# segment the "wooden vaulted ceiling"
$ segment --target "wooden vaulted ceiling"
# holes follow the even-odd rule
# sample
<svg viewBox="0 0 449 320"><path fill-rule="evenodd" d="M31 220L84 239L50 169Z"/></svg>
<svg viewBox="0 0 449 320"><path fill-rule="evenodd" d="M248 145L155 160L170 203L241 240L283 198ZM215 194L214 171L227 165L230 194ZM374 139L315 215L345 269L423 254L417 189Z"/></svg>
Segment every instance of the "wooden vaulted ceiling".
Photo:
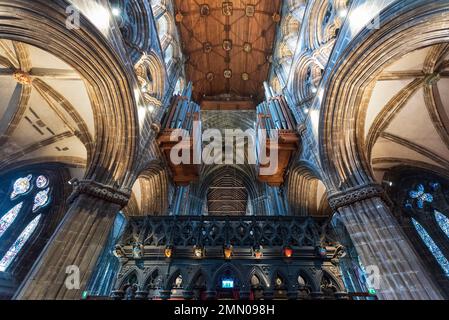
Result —
<svg viewBox="0 0 449 320"><path fill-rule="evenodd" d="M233 100L238 100L242 97L256 101L263 99L263 83L267 78L272 57L276 26L280 19L279 13L281 0L176 0L176 21L181 34L183 50L187 60L186 69L188 79L194 83L194 99L199 102L204 99L218 96Z"/></svg>

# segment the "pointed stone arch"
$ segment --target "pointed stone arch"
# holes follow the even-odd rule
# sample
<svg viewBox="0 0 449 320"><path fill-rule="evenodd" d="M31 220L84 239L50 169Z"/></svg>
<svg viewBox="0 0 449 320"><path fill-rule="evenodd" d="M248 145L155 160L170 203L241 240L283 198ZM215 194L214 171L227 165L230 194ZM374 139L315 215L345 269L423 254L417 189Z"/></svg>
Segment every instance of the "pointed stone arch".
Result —
<svg viewBox="0 0 449 320"><path fill-rule="evenodd" d="M232 273L237 279L236 279L240 285L242 287L239 289L243 289L247 287L244 281L242 281L246 278L244 277L241 271L232 264L222 264L214 273L212 277L212 285L214 285L218 284L221 276L227 271Z"/></svg>
<svg viewBox="0 0 449 320"><path fill-rule="evenodd" d="M75 32L66 28L67 13L66 8L71 4L63 0L55 2L52 6L53 15L47 15L48 1L40 0L32 1L34 6L30 7L28 2L18 0L0 4L0 9L3 13L0 18L0 22L3 26L0 30L0 38L23 42L40 48L54 55L75 69L82 77L88 85L88 92L92 102L96 132L95 137L96 144L92 155L92 159L87 168L86 177L105 183L117 182L121 183L126 182L128 173L132 171L134 155L137 151L137 142L139 135L137 117L137 105L132 91L133 83L129 76L129 69L114 51L110 47L110 43L90 21L81 14L80 20L81 26ZM42 30L51 30L51 32L42 32Z"/></svg>
<svg viewBox="0 0 449 320"><path fill-rule="evenodd" d="M251 280L253 276L257 276L258 277L263 288L266 289L270 288L271 285L269 277L265 274L261 268L257 266L255 266L250 269L250 270L247 277L246 277L248 285L249 284L251 284Z"/></svg>
<svg viewBox="0 0 449 320"><path fill-rule="evenodd" d="M326 184L336 190L349 188L370 183L374 180L370 169L370 165L365 156L361 128L360 118L363 114L363 110L369 101L369 92L370 86L379 76L385 67L406 53L430 45L449 41L449 36L447 32L442 32L448 22L448 17L440 13L449 9L449 4L443 0L430 2L423 0L404 3L395 2L380 13L380 29L365 28L351 41L355 45L348 44L349 50L343 52L335 66L335 72L330 76L326 87L320 112L319 139L321 161L328 180Z"/></svg>
<svg viewBox="0 0 449 320"><path fill-rule="evenodd" d="M158 55L153 52L145 53L137 63L135 66L135 68L139 83L144 90L144 97L148 102L153 104L157 106L161 106L161 102L163 98L165 92L165 88L166 78L165 69L164 65L158 56Z"/></svg>
<svg viewBox="0 0 449 320"><path fill-rule="evenodd" d="M205 280L207 286L210 286L211 284L211 280L209 272L208 272L201 267L198 267L190 278L188 282L188 284L186 290L193 290L196 282L201 276L203 276Z"/></svg>

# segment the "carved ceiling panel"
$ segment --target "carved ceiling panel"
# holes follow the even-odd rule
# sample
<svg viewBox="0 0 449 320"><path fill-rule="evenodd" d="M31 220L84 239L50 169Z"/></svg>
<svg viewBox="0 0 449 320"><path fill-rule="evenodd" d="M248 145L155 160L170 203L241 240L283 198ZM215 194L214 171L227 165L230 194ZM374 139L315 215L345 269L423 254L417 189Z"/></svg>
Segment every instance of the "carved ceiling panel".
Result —
<svg viewBox="0 0 449 320"><path fill-rule="evenodd" d="M212 97L225 94L232 100L237 100L241 97L251 98L257 101L263 99L263 82L267 79L269 68L272 58L276 27L280 20L280 0L264 0L234 1L212 0L202 3L195 0L176 0L176 21L181 34L183 48L187 61L186 66L187 76L194 85L194 99L199 102L205 97Z"/></svg>

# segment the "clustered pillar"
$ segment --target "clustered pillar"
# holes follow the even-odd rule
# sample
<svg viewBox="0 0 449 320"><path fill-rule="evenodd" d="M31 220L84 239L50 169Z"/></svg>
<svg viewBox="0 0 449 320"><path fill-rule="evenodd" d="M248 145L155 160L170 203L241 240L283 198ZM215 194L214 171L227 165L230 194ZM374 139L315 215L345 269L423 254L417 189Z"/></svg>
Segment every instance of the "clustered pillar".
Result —
<svg viewBox="0 0 449 320"><path fill-rule="evenodd" d="M97 260L104 248L112 228L117 213L128 201L130 194L96 182L83 180L76 183L75 190L70 199L71 205L63 220L20 288L14 298L22 300L57 299L80 299L96 266ZM77 286L76 272L73 271L79 268L79 286Z"/></svg>
<svg viewBox="0 0 449 320"><path fill-rule="evenodd" d="M366 185L361 187L353 189L333 195L329 199L329 203L336 213L337 217L344 225L353 242L361 261L365 268L372 266L371 271L379 270L378 287L376 289L378 298L391 300L398 299L402 300L429 299L442 299L440 292L432 281L421 263L419 258L392 214L385 200L382 187L377 185ZM371 277L375 276L373 272L367 276Z"/></svg>

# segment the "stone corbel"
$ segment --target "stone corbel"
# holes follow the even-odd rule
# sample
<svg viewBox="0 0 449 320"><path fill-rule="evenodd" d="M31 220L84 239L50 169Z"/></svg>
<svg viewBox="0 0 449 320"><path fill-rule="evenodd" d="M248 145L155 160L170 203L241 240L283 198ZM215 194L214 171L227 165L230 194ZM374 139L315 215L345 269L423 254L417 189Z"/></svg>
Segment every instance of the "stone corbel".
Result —
<svg viewBox="0 0 449 320"><path fill-rule="evenodd" d="M72 203L76 198L82 194L90 195L90 196L125 207L128 203L131 196L131 192L127 190L122 190L115 187L110 186L99 183L92 180L76 180L71 182L74 187L74 189L68 200L69 203Z"/></svg>
<svg viewBox="0 0 449 320"><path fill-rule="evenodd" d="M336 193L329 197L329 204L332 209L336 211L340 208L351 205L360 201L361 201L377 197L381 198L389 204L390 204L390 200L387 197L384 190L380 185L374 184L366 184L366 185L355 187L342 192Z"/></svg>

